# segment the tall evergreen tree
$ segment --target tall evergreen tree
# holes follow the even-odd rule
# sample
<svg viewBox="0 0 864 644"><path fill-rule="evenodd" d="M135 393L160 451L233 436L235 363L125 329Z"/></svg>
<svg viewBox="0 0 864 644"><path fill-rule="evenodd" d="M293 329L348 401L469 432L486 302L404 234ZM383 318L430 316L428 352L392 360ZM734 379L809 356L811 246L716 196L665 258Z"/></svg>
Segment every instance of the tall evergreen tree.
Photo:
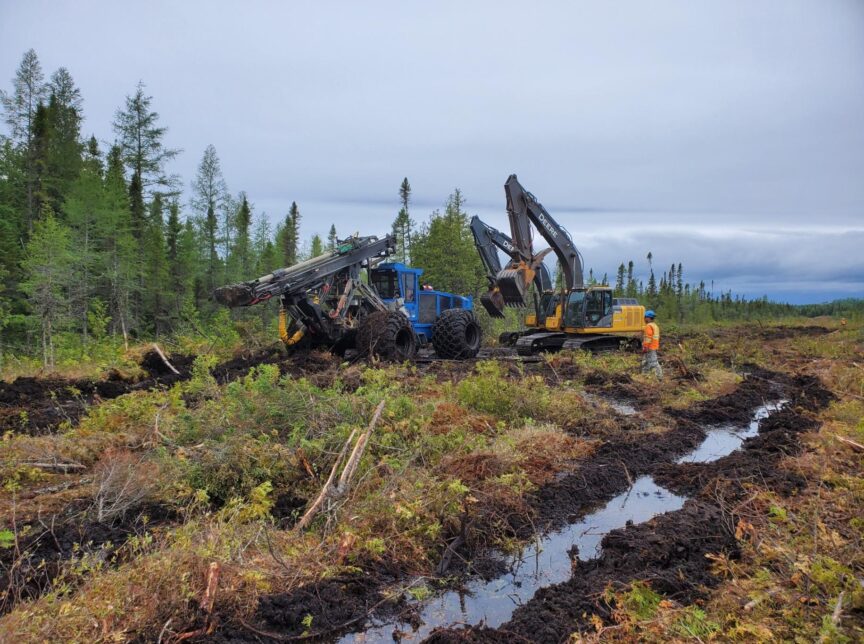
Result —
<svg viewBox="0 0 864 644"><path fill-rule="evenodd" d="M157 336L169 329L169 310L170 301L166 294L165 286L168 282L168 261L165 244L163 203L162 194L156 193L153 198L150 205L146 230L144 266L145 282L143 290L145 306L145 320L153 329Z"/></svg>
<svg viewBox="0 0 864 644"><path fill-rule="evenodd" d="M34 124L38 106L47 99L48 89L44 81L44 75L35 50L29 49L24 55L14 78L12 93L0 92L0 102L3 106L7 123L10 127L13 144L21 149L25 171L25 213L26 231L31 232L37 211L35 197L35 161L32 151Z"/></svg>
<svg viewBox="0 0 864 644"><path fill-rule="evenodd" d="M67 227L55 219L53 211L46 204L40 220L35 224L33 234L26 247L26 257L23 263L26 279L21 285L23 291L29 295L32 307L40 323L43 364L47 369L55 365L54 335L63 328L68 316L69 289L71 285L72 275L71 267L73 262L70 231Z"/></svg>
<svg viewBox="0 0 864 644"><path fill-rule="evenodd" d="M392 232L396 239L396 260L407 263L410 263L410 253L412 232L416 225L409 215L409 208L411 189L410 185L406 176L401 184L399 191L401 206L400 210L392 225Z"/></svg>
<svg viewBox="0 0 864 644"><path fill-rule="evenodd" d="M281 249L283 265L287 267L296 264L298 260L299 246L300 237L299 232L300 220L301 216L296 201L292 203L280 233L279 245Z"/></svg>
<svg viewBox="0 0 864 644"><path fill-rule="evenodd" d="M625 266L623 262L619 265L616 277L615 292L615 296L621 296L624 294L625 274Z"/></svg>
<svg viewBox="0 0 864 644"><path fill-rule="evenodd" d="M233 279L247 280L251 278L251 271L253 267L251 252L251 237L252 211L245 193L241 193L240 205L236 217L236 235L232 253L231 262L234 273Z"/></svg>
<svg viewBox="0 0 864 644"><path fill-rule="evenodd" d="M103 170L101 158L96 139L92 137L88 143L87 157L83 164L78 177L69 189L64 208L71 231L75 250L73 272L75 276L74 286L70 300L75 317L80 320L80 328L82 335L82 343L86 348L89 338L89 316L91 303L96 294L99 276L105 271L102 263L101 242L107 226L105 218L103 178Z"/></svg>
<svg viewBox="0 0 864 644"><path fill-rule="evenodd" d="M206 289L208 293L212 292L221 278L219 268L219 257L217 248L220 243L218 213L224 209L228 196L227 187L221 169L221 164L215 148L211 143L205 150L195 178L192 183L193 194L191 204L198 216L202 239L205 246L206 268Z"/></svg>
<svg viewBox="0 0 864 644"><path fill-rule="evenodd" d="M130 303L137 290L138 263L137 242L133 237L127 185L125 181L121 147L114 145L108 155L104 184L105 214L106 227L104 240L106 273L109 283L108 301L112 324L112 333L121 332L125 341L128 341Z"/></svg>
<svg viewBox="0 0 864 644"><path fill-rule="evenodd" d="M627 274L626 293L627 297L636 297L637 293L637 288L634 277L634 264L633 260L629 260L627 267Z"/></svg>
<svg viewBox="0 0 864 644"><path fill-rule="evenodd" d="M131 175L129 186L129 201L131 216L132 235L137 242L138 259L137 288L133 298L132 318L137 321L142 317L142 298L147 289L144 257L147 253L145 246L149 235L144 195L173 191L177 185L176 177L167 175L165 165L179 154L179 150L166 147L163 141L168 128L159 125L159 114L151 109L152 97L145 95L143 83L139 82L133 95L126 97L124 109L118 109L115 115L114 127L122 153L122 158Z"/></svg>
<svg viewBox="0 0 864 644"><path fill-rule="evenodd" d="M331 226L328 235L327 242L329 250L335 250L337 246L337 233L336 229L335 224L331 224Z"/></svg>
<svg viewBox="0 0 864 644"><path fill-rule="evenodd" d="M123 160L135 182L136 175L141 187L142 194L156 191L173 190L176 183L176 178L166 173L165 165L179 154L180 150L166 147L163 141L168 128L158 125L159 114L151 110L152 96L145 95L143 83L139 82L133 95L126 97L125 108L115 113L114 127L123 155Z"/></svg>

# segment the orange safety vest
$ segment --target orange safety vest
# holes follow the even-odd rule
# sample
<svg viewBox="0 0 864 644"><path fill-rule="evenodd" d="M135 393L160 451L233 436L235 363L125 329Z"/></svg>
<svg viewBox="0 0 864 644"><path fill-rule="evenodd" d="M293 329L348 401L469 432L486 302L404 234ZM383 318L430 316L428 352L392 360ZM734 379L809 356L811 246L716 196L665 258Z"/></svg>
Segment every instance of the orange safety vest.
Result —
<svg viewBox="0 0 864 644"><path fill-rule="evenodd" d="M646 325L643 332L643 347L649 350L659 350L660 331L659 327L656 323L652 322Z"/></svg>

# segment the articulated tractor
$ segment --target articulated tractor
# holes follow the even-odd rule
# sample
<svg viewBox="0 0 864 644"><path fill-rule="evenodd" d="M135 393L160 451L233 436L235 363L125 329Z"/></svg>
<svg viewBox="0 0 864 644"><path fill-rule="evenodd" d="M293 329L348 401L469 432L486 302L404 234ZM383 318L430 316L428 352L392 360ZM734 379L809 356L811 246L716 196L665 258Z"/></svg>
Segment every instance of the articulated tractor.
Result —
<svg viewBox="0 0 864 644"><path fill-rule="evenodd" d="M383 238L354 236L337 242L335 249L287 268L282 268L255 280L222 287L213 292L217 302L230 307L251 306L277 297L280 303L279 320L280 337L288 349L323 348L341 354L352 349L363 355L373 355L383 359L400 361L414 358L419 347L431 343L439 357L451 359L473 358L477 355L482 341L481 329L473 313L473 299L421 287L420 278L424 270L385 260L395 251L395 237L389 235ZM363 278L363 272L368 276L368 284Z"/></svg>

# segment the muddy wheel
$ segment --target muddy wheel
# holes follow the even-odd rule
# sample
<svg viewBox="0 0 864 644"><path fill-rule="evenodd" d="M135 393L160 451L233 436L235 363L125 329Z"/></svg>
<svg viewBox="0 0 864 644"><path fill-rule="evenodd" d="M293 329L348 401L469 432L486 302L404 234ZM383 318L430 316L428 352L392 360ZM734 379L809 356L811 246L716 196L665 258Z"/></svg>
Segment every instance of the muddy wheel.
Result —
<svg viewBox="0 0 864 644"><path fill-rule="evenodd" d="M407 317L399 311L377 311L366 316L357 329L355 347L360 355L377 357L383 360L394 361L401 361L414 359L417 349L417 337Z"/></svg>
<svg viewBox="0 0 864 644"><path fill-rule="evenodd" d="M482 339L482 331L473 312L468 310L460 309L450 309L443 312L435 322L432 333L432 343L436 352L439 357L450 359L463 359L475 357L479 351Z"/></svg>

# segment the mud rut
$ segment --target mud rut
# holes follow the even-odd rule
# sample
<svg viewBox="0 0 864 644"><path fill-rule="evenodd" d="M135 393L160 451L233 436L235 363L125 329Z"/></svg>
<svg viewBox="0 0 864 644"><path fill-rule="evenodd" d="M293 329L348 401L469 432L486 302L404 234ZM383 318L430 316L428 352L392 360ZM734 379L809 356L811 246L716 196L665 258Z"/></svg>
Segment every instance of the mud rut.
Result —
<svg viewBox="0 0 864 644"><path fill-rule="evenodd" d="M655 591L686 606L717 583L705 554L724 553L734 558L740 553L734 534L737 518L731 508L743 498L750 484L786 495L806 485L805 479L778 466L780 458L803 451L800 434L818 428L813 415L833 398L815 377L783 375L751 365L743 382L733 393L699 403L684 411L663 410L676 421L673 429L649 442L640 437L607 441L576 472L539 489L528 501L535 514L534 522L513 520L513 534L526 540L535 534L560 529L628 490L637 477L649 475L660 485L677 494L690 496L681 509L654 517L646 522L611 531L603 538L601 556L583 562L573 553L570 580L543 588L513 612L511 619L496 629L479 626L435 629L425 642L565 642L572 632L595 630L586 619L593 614L610 621L613 609L601 597L609 584L623 586L634 580L648 580ZM379 563L366 567L367 573L329 579L303 587L292 593L263 596L253 620L242 624L227 622L210 640L257 642L306 640L333 641L346 632L359 631L371 621L401 624L392 630L392 640L412 639L411 629L420 625L419 610L404 600L387 601L386 591L399 577L399 571L386 569ZM706 436L706 426L747 423L756 407L781 398L788 401L784 407L759 423L759 435L745 440L740 449L707 464L674 462L698 446ZM595 373L586 378L593 392L640 405L639 393L629 385L629 378ZM483 559L483 553L460 551L462 560L473 559L471 573L490 577L504 573L500 561ZM305 634L301 621L311 615L317 628ZM558 380L577 375L560 371L547 376ZM380 641L376 635L365 641Z"/></svg>
<svg viewBox="0 0 864 644"><path fill-rule="evenodd" d="M691 497L682 509L609 533L602 541L602 555L590 561L573 561L573 576L566 582L544 588L512 614L512 619L497 629L478 627L437 629L427 642L563 641L574 631L594 629L584 621L592 613L608 620L612 609L602 601L603 590L611 583L623 584L636 579L649 580L656 591L687 605L715 583L705 554L722 552L736 556L735 516L726 509L741 498L748 483L787 494L806 485L801 476L778 468L779 458L802 451L799 434L817 428L811 414L828 404L832 396L815 378L772 373L751 365L743 383L731 394L697 404L686 411L664 410L675 422L675 427L653 441L618 439L607 441L572 474L543 487L528 499L535 519L513 517L512 535L527 540L536 532L549 532L574 521L628 489L637 476L650 475L667 490ZM388 587L405 579L403 570L388 568L386 562L370 562L364 574L331 578L290 593L264 596L251 623L239 624L227 617L212 641L282 641L305 638L302 619L310 614L322 641L361 627L373 616L398 615L403 623L417 622L416 608L385 599ZM149 376L135 382L112 375L102 381L20 378L12 383L0 383L0 432L53 433L64 421L74 426L90 405L131 392L170 385L191 377L192 356L170 356L180 375L172 374L155 354L146 355L142 364ZM123 560L118 548L127 537L177 519L160 507L149 508L108 527L85 521L82 509L73 506L19 546L32 552L31 563L44 558L41 576L21 586L18 599L34 598L47 590L60 563L71 556L77 542L112 564ZM277 364L283 374L304 375L323 387L346 376L337 359L325 354L312 353L287 359L280 350L243 354L214 368L213 373L220 384L242 377L257 364ZM760 433L730 455L709 463L674 463L677 458L696 447L705 436L705 425L746 422L756 405L783 397L789 405L760 424ZM551 368L542 361L522 365L528 373L541 373L550 384L580 377L592 392L640 406L649 402L626 376L579 372L573 365ZM469 573L501 574L500 562L466 548L456 548L450 573L459 572L461 562L473 560ZM454 379L471 369L471 363L430 363L421 366L441 379ZM27 572L13 569L3 560L0 592L18 575ZM2 613L16 602L3 601ZM517 366L504 362L516 376ZM579 427L565 428L578 435Z"/></svg>

